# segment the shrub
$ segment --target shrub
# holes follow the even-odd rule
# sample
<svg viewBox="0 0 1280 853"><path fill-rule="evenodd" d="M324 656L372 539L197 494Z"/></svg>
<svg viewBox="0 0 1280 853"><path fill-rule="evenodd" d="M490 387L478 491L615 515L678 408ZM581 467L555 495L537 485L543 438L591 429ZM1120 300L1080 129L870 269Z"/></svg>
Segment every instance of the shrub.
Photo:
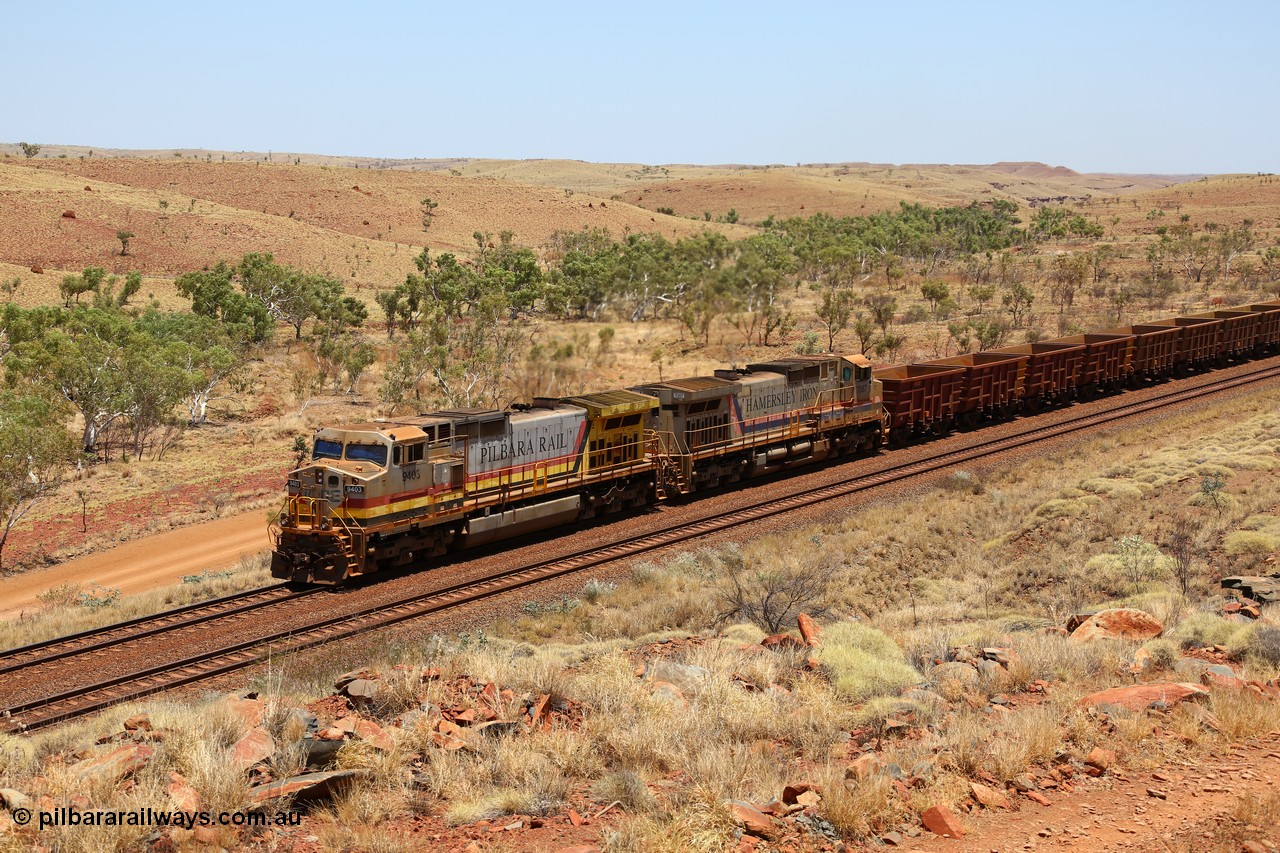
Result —
<svg viewBox="0 0 1280 853"><path fill-rule="evenodd" d="M907 664L902 650L888 637L876 629L854 622L843 622L826 628L818 658L827 670L833 687L837 692L856 701L883 694L896 692L921 679L920 673Z"/></svg>
<svg viewBox="0 0 1280 853"><path fill-rule="evenodd" d="M1196 613L1183 620L1173 635L1182 648L1197 646L1231 645L1232 637L1244 627L1209 613Z"/></svg>
<svg viewBox="0 0 1280 853"><path fill-rule="evenodd" d="M1143 647L1150 654L1153 665L1159 669L1167 669L1173 666L1178 656L1178 647L1173 641L1163 638L1156 638L1146 642Z"/></svg>
<svg viewBox="0 0 1280 853"><path fill-rule="evenodd" d="M1269 625L1256 623L1244 627L1233 635L1230 640L1229 650L1237 657L1243 657L1272 666L1280 666L1280 628Z"/></svg>
<svg viewBox="0 0 1280 853"><path fill-rule="evenodd" d="M1224 549L1228 556L1236 557L1268 554L1280 548L1280 543L1275 536L1261 531L1249 530L1240 530L1228 534L1224 540Z"/></svg>

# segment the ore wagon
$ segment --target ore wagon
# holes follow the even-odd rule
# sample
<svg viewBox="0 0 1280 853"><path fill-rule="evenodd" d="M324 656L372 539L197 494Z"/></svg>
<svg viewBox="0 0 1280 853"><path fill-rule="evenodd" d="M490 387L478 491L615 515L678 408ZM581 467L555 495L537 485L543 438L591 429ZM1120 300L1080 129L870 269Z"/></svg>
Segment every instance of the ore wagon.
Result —
<svg viewBox="0 0 1280 853"><path fill-rule="evenodd" d="M1200 368L1218 360L1221 353L1221 333L1223 321L1219 318L1190 316L1171 318L1155 321L1147 325L1182 329L1174 355L1174 367L1180 371L1192 368Z"/></svg>
<svg viewBox="0 0 1280 853"><path fill-rule="evenodd" d="M1214 311L1201 314L1191 315L1191 319L1216 319L1221 321L1219 348L1220 356L1224 358L1239 359L1251 353L1254 349L1258 332L1261 315L1245 309L1231 309Z"/></svg>
<svg viewBox="0 0 1280 853"><path fill-rule="evenodd" d="M1065 401L1075 389L1086 352L1086 344L1043 341L994 349L990 353L1008 353L1026 357L1022 383L1022 401L1024 406L1035 408L1043 404L1052 404Z"/></svg>
<svg viewBox="0 0 1280 853"><path fill-rule="evenodd" d="M1089 333L1050 340L1044 343L1075 345L1084 345L1084 355L1080 362L1076 378L1076 392L1079 397L1089 400L1097 391L1121 387L1128 375L1130 350L1134 337L1133 332L1113 332Z"/></svg>
<svg viewBox="0 0 1280 853"><path fill-rule="evenodd" d="M882 382L884 407L890 418L891 439L896 443L903 443L913 435L933 431L944 431L952 424L965 381L964 367L932 364L909 364L875 370L875 375Z"/></svg>
<svg viewBox="0 0 1280 853"><path fill-rule="evenodd" d="M956 408L956 414L960 422L967 426L975 425L980 418L1003 417L1012 415L1021 398L1023 378L1028 357L1024 354L995 351L984 351L930 361L925 364L949 367L961 367L964 371L964 378Z"/></svg>
<svg viewBox="0 0 1280 853"><path fill-rule="evenodd" d="M1131 380L1156 379L1171 375L1180 351L1183 329L1179 326L1151 324L1138 324L1104 331L1111 333L1132 336L1128 349L1126 377Z"/></svg>
<svg viewBox="0 0 1280 853"><path fill-rule="evenodd" d="M1242 306L1239 310L1247 310L1258 315L1257 336L1255 340L1255 348L1259 351L1274 351L1280 348L1280 301L1269 302Z"/></svg>

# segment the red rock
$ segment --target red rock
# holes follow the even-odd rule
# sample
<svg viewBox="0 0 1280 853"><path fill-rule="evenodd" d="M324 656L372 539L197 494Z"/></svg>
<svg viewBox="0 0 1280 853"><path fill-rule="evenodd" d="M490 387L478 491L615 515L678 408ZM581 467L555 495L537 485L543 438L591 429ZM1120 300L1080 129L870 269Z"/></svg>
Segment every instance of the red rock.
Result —
<svg viewBox="0 0 1280 853"><path fill-rule="evenodd" d="M495 704L498 696L498 689L495 683L489 682L485 686L480 692L478 699L491 705Z"/></svg>
<svg viewBox="0 0 1280 853"><path fill-rule="evenodd" d="M1230 667L1223 665L1211 665L1201 673L1201 682L1207 686L1236 690L1244 689L1245 683Z"/></svg>
<svg viewBox="0 0 1280 853"><path fill-rule="evenodd" d="M66 210L61 214L62 218L71 219L76 219L76 213L72 210Z"/></svg>
<svg viewBox="0 0 1280 853"><path fill-rule="evenodd" d="M768 837L775 833L775 827L772 819L756 804L738 800L729 800L724 803L735 821L741 824L746 832L759 837Z"/></svg>
<svg viewBox="0 0 1280 853"><path fill-rule="evenodd" d="M1196 701L1207 701L1209 694L1204 688L1194 684L1182 682L1168 682L1166 683L1152 683L1111 688L1087 696L1079 701L1079 706L1088 708L1106 705L1117 705L1136 711L1142 711L1156 703L1162 703L1171 707L1189 700Z"/></svg>
<svg viewBox="0 0 1280 853"><path fill-rule="evenodd" d="M945 805L935 805L924 811L921 815L921 820L925 828L938 835L958 839L963 837L965 832L955 815Z"/></svg>
<svg viewBox="0 0 1280 853"><path fill-rule="evenodd" d="M200 795L180 774L171 771L168 793L178 809L190 812L200 810Z"/></svg>
<svg viewBox="0 0 1280 853"><path fill-rule="evenodd" d="M240 738L230 749L230 760L242 770L246 770L274 755L276 751L276 745L270 734L263 727L255 727Z"/></svg>
<svg viewBox="0 0 1280 853"><path fill-rule="evenodd" d="M132 716L123 722L123 727L126 732L142 731L152 731L152 724L148 714L143 713Z"/></svg>
<svg viewBox="0 0 1280 853"><path fill-rule="evenodd" d="M1154 665L1154 661L1149 651L1143 647L1139 647L1134 653L1132 662L1129 668L1132 673L1137 674L1141 674L1151 669Z"/></svg>
<svg viewBox="0 0 1280 853"><path fill-rule="evenodd" d="M854 778L860 781L866 779L880 771L883 765L875 753L866 753L853 760L847 769L845 775L846 779Z"/></svg>
<svg viewBox="0 0 1280 853"><path fill-rule="evenodd" d="M820 636L821 630L808 615L804 613L800 613L797 617L798 627L802 638L805 644L811 647L816 647L820 645Z"/></svg>
<svg viewBox="0 0 1280 853"><path fill-rule="evenodd" d="M530 726L536 729L545 714L550 698L550 694L541 694L530 710Z"/></svg>
<svg viewBox="0 0 1280 853"><path fill-rule="evenodd" d="M1032 791L1024 791L1028 800L1030 800L1034 803L1038 803L1043 806L1049 806L1053 805L1045 795Z"/></svg>
<svg viewBox="0 0 1280 853"><path fill-rule="evenodd" d="M1002 808L1007 809L1011 808L1010 802L1003 793L995 789L976 782L970 782L970 787L974 800L988 809Z"/></svg>
<svg viewBox="0 0 1280 853"><path fill-rule="evenodd" d="M30 267L30 271L34 274L40 275L44 273L43 267L39 265L34 265Z"/></svg>
<svg viewBox="0 0 1280 853"><path fill-rule="evenodd" d="M154 747L142 744L131 744L88 758L73 766L70 772L81 779L106 777L116 781L130 775L148 764L154 755Z"/></svg>
<svg viewBox="0 0 1280 853"><path fill-rule="evenodd" d="M799 639L792 635L784 633L779 633L767 637L760 641L760 645L765 648L773 650L790 649L802 649L806 647L804 643Z"/></svg>
<svg viewBox="0 0 1280 853"><path fill-rule="evenodd" d="M366 773L368 771L350 770L337 770L324 772L304 774L278 782L253 788L249 791L251 803L260 804L283 797L292 797L301 801L321 799L331 796L339 786Z"/></svg>
<svg viewBox="0 0 1280 853"><path fill-rule="evenodd" d="M1101 611L1091 616L1083 622L1071 633L1070 638L1072 642L1086 642L1098 639L1120 639L1145 640L1160 636L1164 629L1163 624L1146 612L1131 608L1115 608Z"/></svg>
<svg viewBox="0 0 1280 853"><path fill-rule="evenodd" d="M384 751L388 751L394 748L395 744L391 737L379 726L371 721L361 719L356 722L354 730L355 735L377 749Z"/></svg>
<svg viewBox="0 0 1280 853"><path fill-rule="evenodd" d="M573 826L578 827L584 825L585 820L575 809L570 809L567 813L568 820Z"/></svg>
<svg viewBox="0 0 1280 853"><path fill-rule="evenodd" d="M1116 752L1113 750L1095 747L1084 760L1085 764L1098 770L1105 771L1115 764L1117 757Z"/></svg>
<svg viewBox="0 0 1280 853"><path fill-rule="evenodd" d="M192 839L198 843L218 848L222 847L221 843L221 827L207 826L199 825L192 828Z"/></svg>
<svg viewBox="0 0 1280 853"><path fill-rule="evenodd" d="M465 730L448 720L442 719L435 724L431 739L438 747L451 751L467 747L467 734Z"/></svg>
<svg viewBox="0 0 1280 853"><path fill-rule="evenodd" d="M258 699L244 698L229 693L219 703L241 719L246 729L259 725L263 722L266 710L265 703Z"/></svg>
<svg viewBox="0 0 1280 853"><path fill-rule="evenodd" d="M476 722L476 713L474 709L469 708L452 715L455 722L468 723Z"/></svg>
<svg viewBox="0 0 1280 853"><path fill-rule="evenodd" d="M425 682L437 680L441 677L441 671L437 668L429 668L424 670L421 676L421 680Z"/></svg>

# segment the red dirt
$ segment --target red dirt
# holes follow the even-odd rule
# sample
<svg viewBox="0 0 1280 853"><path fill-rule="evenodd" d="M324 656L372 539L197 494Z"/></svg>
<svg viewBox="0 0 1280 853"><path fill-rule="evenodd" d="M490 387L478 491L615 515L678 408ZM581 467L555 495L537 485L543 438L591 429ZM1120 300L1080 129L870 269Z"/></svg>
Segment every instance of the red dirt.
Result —
<svg viewBox="0 0 1280 853"><path fill-rule="evenodd" d="M123 595L135 594L175 584L181 576L226 568L244 556L257 553L269 547L266 521L263 511L254 511L166 532L134 541L106 551L75 559L51 568L36 570L0 579L0 618L10 618L41 607L35 596L53 587L70 582L85 584L92 582L120 589Z"/></svg>

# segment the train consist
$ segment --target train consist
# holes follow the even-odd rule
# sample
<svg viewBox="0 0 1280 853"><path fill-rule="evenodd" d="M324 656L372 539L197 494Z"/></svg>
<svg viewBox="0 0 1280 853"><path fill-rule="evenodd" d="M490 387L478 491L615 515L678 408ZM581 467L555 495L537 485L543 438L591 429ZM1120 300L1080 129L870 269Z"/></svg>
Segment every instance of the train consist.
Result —
<svg viewBox="0 0 1280 853"><path fill-rule="evenodd" d="M886 443L896 445L1197 370L1205 370L1280 350L1280 303L1276 301L876 370L863 356L795 356L695 377L565 398L542 398L504 410L460 409L316 430L311 461L288 475L288 497L273 530L272 576L300 583L336 584L385 569L422 563L452 551L591 518L837 456L874 451Z"/></svg>

